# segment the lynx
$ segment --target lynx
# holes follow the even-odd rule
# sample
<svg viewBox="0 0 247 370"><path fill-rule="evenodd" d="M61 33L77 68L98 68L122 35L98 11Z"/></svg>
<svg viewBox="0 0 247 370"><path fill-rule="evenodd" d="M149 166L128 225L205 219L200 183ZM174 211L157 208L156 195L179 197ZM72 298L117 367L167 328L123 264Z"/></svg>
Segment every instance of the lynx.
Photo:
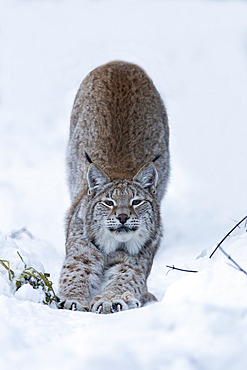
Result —
<svg viewBox="0 0 247 370"><path fill-rule="evenodd" d="M66 257L62 268L59 285L59 308L94 312L106 314L139 307L156 300L155 296L148 292L147 281L162 234L162 228L160 216L160 203L166 189L169 175L169 132L167 115L163 102L152 81L139 66L125 62L115 61L99 67L88 74L82 82L76 96L71 114L70 135L67 156L68 178L72 204L67 214L66 233Z"/></svg>

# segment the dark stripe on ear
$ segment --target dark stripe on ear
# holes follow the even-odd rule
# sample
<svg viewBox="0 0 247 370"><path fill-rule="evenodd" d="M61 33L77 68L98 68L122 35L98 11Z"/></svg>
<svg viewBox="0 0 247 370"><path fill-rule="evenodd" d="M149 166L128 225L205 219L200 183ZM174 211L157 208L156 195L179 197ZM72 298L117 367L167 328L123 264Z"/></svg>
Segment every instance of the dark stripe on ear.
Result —
<svg viewBox="0 0 247 370"><path fill-rule="evenodd" d="M91 165L93 162L87 153L85 151L85 156L87 160Z"/></svg>
<svg viewBox="0 0 247 370"><path fill-rule="evenodd" d="M158 155L154 158L152 162L154 162L158 160L161 156L160 154Z"/></svg>

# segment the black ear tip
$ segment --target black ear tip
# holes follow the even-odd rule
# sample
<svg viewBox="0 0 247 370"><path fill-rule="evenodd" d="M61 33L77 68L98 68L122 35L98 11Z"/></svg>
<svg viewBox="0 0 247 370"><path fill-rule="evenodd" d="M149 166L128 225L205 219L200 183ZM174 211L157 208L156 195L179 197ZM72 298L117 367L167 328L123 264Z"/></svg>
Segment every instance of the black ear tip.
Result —
<svg viewBox="0 0 247 370"><path fill-rule="evenodd" d="M91 165L93 162L87 153L88 152L85 152L85 156L87 160Z"/></svg>
<svg viewBox="0 0 247 370"><path fill-rule="evenodd" d="M153 160L152 162L154 162L158 160L161 156L161 154L158 154Z"/></svg>

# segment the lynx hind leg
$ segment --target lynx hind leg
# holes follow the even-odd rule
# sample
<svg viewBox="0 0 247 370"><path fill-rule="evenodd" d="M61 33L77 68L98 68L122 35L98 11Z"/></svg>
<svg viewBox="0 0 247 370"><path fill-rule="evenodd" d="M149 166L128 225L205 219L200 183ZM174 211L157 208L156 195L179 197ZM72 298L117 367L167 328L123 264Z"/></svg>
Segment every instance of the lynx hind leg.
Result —
<svg viewBox="0 0 247 370"><path fill-rule="evenodd" d="M138 308L142 305L141 304L131 293L127 291L121 295L117 295L112 297L102 296L97 296L92 300L91 305L91 311L96 313L103 314L108 314L116 312L125 311L131 309Z"/></svg>

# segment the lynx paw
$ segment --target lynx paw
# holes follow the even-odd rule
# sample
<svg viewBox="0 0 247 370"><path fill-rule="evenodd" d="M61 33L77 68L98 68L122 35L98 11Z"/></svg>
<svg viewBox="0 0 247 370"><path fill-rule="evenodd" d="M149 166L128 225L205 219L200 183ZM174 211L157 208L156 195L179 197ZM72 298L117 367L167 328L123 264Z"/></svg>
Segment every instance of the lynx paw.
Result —
<svg viewBox="0 0 247 370"><path fill-rule="evenodd" d="M124 311L129 309L138 308L141 306L140 302L129 292L125 292L125 293L121 295L117 295L112 298L110 298L102 296L102 297L98 296L94 298L91 304L91 311L96 313L103 314L107 314L117 312Z"/></svg>
<svg viewBox="0 0 247 370"><path fill-rule="evenodd" d="M74 300L70 300L66 299L58 298L57 304L57 308L60 309L65 309L75 311L80 311L89 312L90 310L89 306L86 302L86 304L79 303L78 301Z"/></svg>

